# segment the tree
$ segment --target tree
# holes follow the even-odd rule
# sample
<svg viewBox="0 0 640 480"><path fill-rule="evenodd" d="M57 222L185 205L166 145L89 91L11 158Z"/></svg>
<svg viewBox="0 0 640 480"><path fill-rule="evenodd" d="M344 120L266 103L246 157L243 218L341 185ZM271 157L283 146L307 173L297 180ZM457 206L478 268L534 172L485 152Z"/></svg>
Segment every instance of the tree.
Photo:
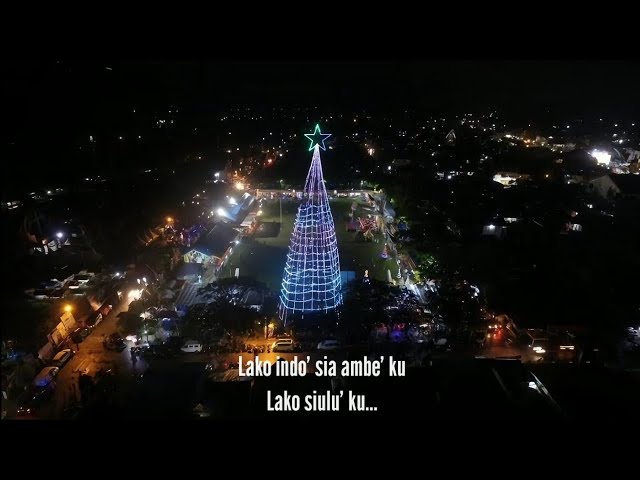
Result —
<svg viewBox="0 0 640 480"><path fill-rule="evenodd" d="M422 309L418 308L419 302L413 293L388 283L370 279L370 282L358 281L351 282L348 286L344 302L341 308L341 317L349 333L356 334L369 333L375 325L385 325L389 333L395 324L416 322L422 315Z"/></svg>
<svg viewBox="0 0 640 480"><path fill-rule="evenodd" d="M435 276L441 272L441 268L440 264L438 260L433 254L421 252L417 252L415 255L415 260L418 270L419 276L422 278L427 278Z"/></svg>
<svg viewBox="0 0 640 480"><path fill-rule="evenodd" d="M137 333L140 329L142 325L142 319L139 315L139 313L135 313L130 310L126 312L121 312L118 317L117 324L118 328L123 331L127 333Z"/></svg>
<svg viewBox="0 0 640 480"><path fill-rule="evenodd" d="M199 289L199 293L205 297L209 303L193 306L186 315L183 334L199 338L206 342L211 342L226 333L239 335L253 333L259 320L265 315L243 305L243 301L248 292L257 291L267 300L271 298L271 294L264 284L253 279L245 277L235 278L231 277L218 280Z"/></svg>
<svg viewBox="0 0 640 480"><path fill-rule="evenodd" d="M51 303L23 298L10 299L8 298L4 304L4 326L3 338L11 339L15 338L22 347L28 350L39 349L47 340L47 336L56 326L59 321L59 316L55 312Z"/></svg>

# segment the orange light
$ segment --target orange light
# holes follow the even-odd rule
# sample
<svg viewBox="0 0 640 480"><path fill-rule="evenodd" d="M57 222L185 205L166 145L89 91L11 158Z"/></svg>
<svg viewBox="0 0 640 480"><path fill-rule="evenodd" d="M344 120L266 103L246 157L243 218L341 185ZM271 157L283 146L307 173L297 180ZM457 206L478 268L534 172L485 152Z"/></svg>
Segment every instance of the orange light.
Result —
<svg viewBox="0 0 640 480"><path fill-rule="evenodd" d="M68 313L70 313L73 309L72 305L68 304L66 304L63 308L64 311Z"/></svg>
<svg viewBox="0 0 640 480"><path fill-rule="evenodd" d="M171 223L173 222L173 218L169 216L167 218L166 216L166 221L167 223Z"/></svg>

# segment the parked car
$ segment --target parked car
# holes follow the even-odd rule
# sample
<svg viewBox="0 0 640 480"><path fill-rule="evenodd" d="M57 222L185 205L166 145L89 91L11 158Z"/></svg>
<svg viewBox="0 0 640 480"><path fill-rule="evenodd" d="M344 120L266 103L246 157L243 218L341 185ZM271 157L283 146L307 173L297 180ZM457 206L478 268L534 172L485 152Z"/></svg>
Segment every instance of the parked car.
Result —
<svg viewBox="0 0 640 480"><path fill-rule="evenodd" d="M55 355L51 361L51 366L61 368L71 359L75 352L69 348L67 348L60 351Z"/></svg>
<svg viewBox="0 0 640 480"><path fill-rule="evenodd" d="M16 414L15 418L18 419L30 419L29 420L38 418L32 405L27 405L29 406L21 406L17 408Z"/></svg>
<svg viewBox="0 0 640 480"><path fill-rule="evenodd" d="M196 341L187 341L181 348L180 350L185 353L191 353L202 352L203 348L202 344Z"/></svg>
<svg viewBox="0 0 640 480"><path fill-rule="evenodd" d="M317 348L319 350L323 350L327 351L339 349L341 345L339 341L334 339L327 339L318 343Z"/></svg>
<svg viewBox="0 0 640 480"><path fill-rule="evenodd" d="M52 379L46 386L40 387L34 387L29 391L30 396L30 400L29 405L31 407L40 405L40 403L52 397L56 387L56 383Z"/></svg>
<svg viewBox="0 0 640 480"><path fill-rule="evenodd" d="M138 355L144 355L148 353L151 346L147 343L140 343L142 344L137 344L132 347L131 346L131 351Z"/></svg>
<svg viewBox="0 0 640 480"><path fill-rule="evenodd" d="M76 328L71 334L71 339L74 343L78 344L82 342L91 332L92 331L88 328Z"/></svg>
<svg viewBox="0 0 640 480"><path fill-rule="evenodd" d="M114 350L120 352L126 349L127 347L125 340L117 333L113 333L105 338L104 343L104 347L109 350Z"/></svg>
<svg viewBox="0 0 640 480"><path fill-rule="evenodd" d="M290 352L294 350L294 341L290 338L285 339L279 339L273 342L272 347L272 352Z"/></svg>
<svg viewBox="0 0 640 480"><path fill-rule="evenodd" d="M93 328L99 324L103 319L103 315L99 312L98 314L87 319L86 324L88 327Z"/></svg>
<svg viewBox="0 0 640 480"><path fill-rule="evenodd" d="M33 385L36 387L45 387L49 385L54 379L58 373L60 369L58 367L50 366L42 369L38 375L34 378Z"/></svg>

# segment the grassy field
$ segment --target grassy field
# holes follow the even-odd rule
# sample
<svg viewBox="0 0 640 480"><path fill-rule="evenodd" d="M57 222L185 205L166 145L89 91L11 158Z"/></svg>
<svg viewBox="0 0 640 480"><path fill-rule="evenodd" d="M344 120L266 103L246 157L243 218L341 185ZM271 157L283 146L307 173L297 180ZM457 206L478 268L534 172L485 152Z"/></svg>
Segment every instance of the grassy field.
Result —
<svg viewBox="0 0 640 480"><path fill-rule="evenodd" d="M279 202L265 202L261 218L264 223L273 222L272 228L274 236L264 237L244 238L241 244L236 247L222 275L228 276L234 273L235 268L239 268L241 276L250 276L265 283L270 289L279 289L286 260L286 256L295 217L299 203L298 201L282 201L282 225L280 225ZM387 279L387 268L394 276L396 269L394 261L380 258L384 245L382 234L377 234L380 243L355 241L356 233L346 231L345 221L354 200L348 199L335 199L330 202L336 228L341 267L341 271L354 271L357 278L362 278L365 269L369 269L369 276L383 281ZM366 215L366 211L359 204L355 217Z"/></svg>

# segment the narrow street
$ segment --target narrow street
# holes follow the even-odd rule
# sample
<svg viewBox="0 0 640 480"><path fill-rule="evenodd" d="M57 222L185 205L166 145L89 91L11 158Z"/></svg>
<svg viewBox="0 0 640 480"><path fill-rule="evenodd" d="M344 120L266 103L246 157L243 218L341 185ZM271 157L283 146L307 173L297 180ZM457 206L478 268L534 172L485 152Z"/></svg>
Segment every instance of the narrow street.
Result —
<svg viewBox="0 0 640 480"><path fill-rule="evenodd" d="M117 323L118 315L128 310L128 301L125 297L94 329L88 337L78 347L72 343L69 348L76 350L76 354L61 370L56 379L56 390L51 401L41 409L41 415L46 418L59 418L65 409L71 406L81 399L78 380L81 373L93 376L101 369L105 370L112 369L118 373L118 380L130 378L145 371L148 365L140 358L134 367L131 359L130 350L131 342L127 342L129 347L121 352L106 350L103 345L104 337L117 331Z"/></svg>

